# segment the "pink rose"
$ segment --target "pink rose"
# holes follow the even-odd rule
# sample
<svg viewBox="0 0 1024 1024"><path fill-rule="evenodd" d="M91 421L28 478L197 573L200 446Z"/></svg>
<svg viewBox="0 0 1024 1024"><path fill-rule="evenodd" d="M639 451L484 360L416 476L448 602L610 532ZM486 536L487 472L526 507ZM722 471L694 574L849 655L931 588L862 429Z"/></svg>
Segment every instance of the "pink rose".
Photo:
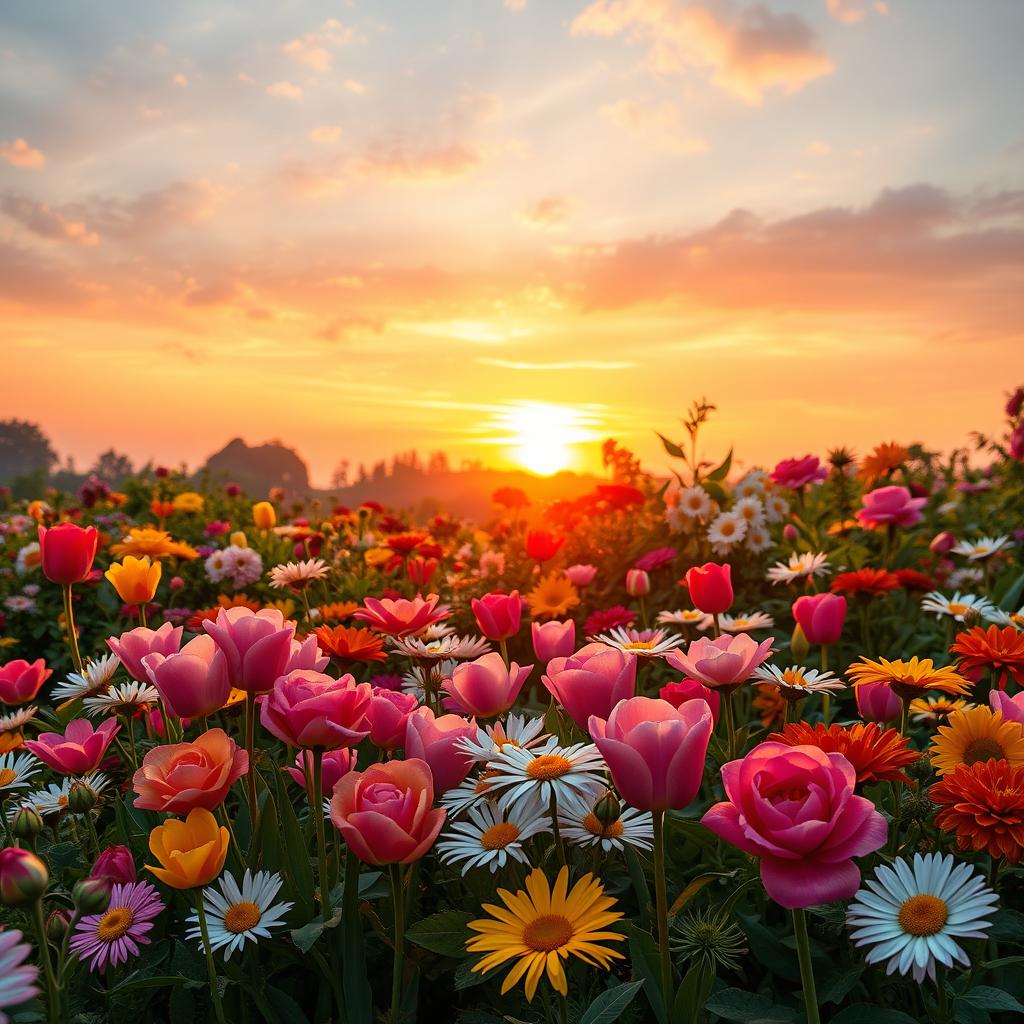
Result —
<svg viewBox="0 0 1024 1024"><path fill-rule="evenodd" d="M798 491L810 484L819 482L827 478L828 472L816 456L809 455L799 458L782 460L776 465L771 474L771 478L776 484L789 489Z"/></svg>
<svg viewBox="0 0 1024 1024"><path fill-rule="evenodd" d="M178 652L165 656L160 653L147 654L142 660L143 667L166 705L180 718L188 719L212 714L222 708L230 695L231 689L225 656L210 636L202 634L193 638Z"/></svg>
<svg viewBox="0 0 1024 1024"><path fill-rule="evenodd" d="M322 759L322 791L327 796L332 794L337 782L356 766L356 756L351 750L343 748L323 753ZM304 749L299 751L295 761L295 767L289 767L288 772L296 783L305 789L312 788L314 770L313 755L310 750Z"/></svg>
<svg viewBox="0 0 1024 1024"><path fill-rule="evenodd" d="M148 682L150 678L142 660L149 654L159 654L166 657L178 652L181 646L183 627L174 627L169 622L162 625L156 630L140 627L124 632L118 637L109 637L106 642L111 651L116 655L130 676L139 682Z"/></svg>
<svg viewBox="0 0 1024 1024"><path fill-rule="evenodd" d="M337 679L309 670L297 670L279 678L262 705L260 719L264 727L275 736L294 747L334 749L356 745L370 733L367 715L373 691L368 683L358 684L349 673Z"/></svg>
<svg viewBox="0 0 1024 1024"><path fill-rule="evenodd" d="M659 697L677 708L690 701L701 700L708 704L712 713L713 721L717 724L720 711L721 695L716 691L708 688L698 681L693 679L685 679L680 681L667 683L659 690Z"/></svg>
<svg viewBox="0 0 1024 1024"><path fill-rule="evenodd" d="M272 688L276 679L283 674L292 656L295 622L286 622L278 609L264 609L256 613L245 606L219 610L215 621L205 621L202 626L223 652L227 661L229 678L232 686L250 693L266 692Z"/></svg>
<svg viewBox="0 0 1024 1024"><path fill-rule="evenodd" d="M370 704L367 713L367 718L370 728L370 738L373 744L382 749L392 751L402 747L405 739L407 718L419 705L415 695L379 686L373 686Z"/></svg>
<svg viewBox="0 0 1024 1024"><path fill-rule="evenodd" d="M927 502L927 497L913 498L907 488L900 486L885 486L862 496L863 508L856 513L857 518L864 527L872 528L883 525L904 526L911 526L921 521L923 517L921 509Z"/></svg>

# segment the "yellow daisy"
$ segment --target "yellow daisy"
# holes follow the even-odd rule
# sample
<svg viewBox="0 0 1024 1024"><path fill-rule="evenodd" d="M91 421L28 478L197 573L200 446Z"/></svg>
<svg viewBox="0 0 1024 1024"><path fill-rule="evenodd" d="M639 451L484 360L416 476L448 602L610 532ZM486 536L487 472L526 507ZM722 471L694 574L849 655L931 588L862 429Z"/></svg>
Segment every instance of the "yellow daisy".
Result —
<svg viewBox="0 0 1024 1024"><path fill-rule="evenodd" d="M533 869L526 881L526 889L514 894L504 889L497 889L505 907L485 903L483 908L491 917L469 922L469 928L480 933L467 942L467 951L488 953L471 969L475 972L486 972L514 959L518 961L506 977L501 990L503 995L525 976L525 991L528 1001L532 1001L544 972L555 990L565 996L568 990L562 961L573 955L591 965L609 970L613 958L624 958L622 953L602 945L602 941L623 941L625 936L603 929L623 917L623 913L608 909L616 904L613 898L605 896L603 886L588 872L568 891L568 867L562 867L552 889L541 869Z"/></svg>
<svg viewBox="0 0 1024 1024"><path fill-rule="evenodd" d="M939 726L931 747L931 762L940 775L952 773L961 764L970 765L992 759L1006 760L1013 766L1024 765L1024 725L1004 719L1002 715L982 705L964 710L958 710L949 715L947 724Z"/></svg>
<svg viewBox="0 0 1024 1024"><path fill-rule="evenodd" d="M525 596L533 618L560 618L566 616L571 608L576 607L580 602L579 594L572 582L559 572L552 572L541 579L535 588Z"/></svg>
<svg viewBox="0 0 1024 1024"><path fill-rule="evenodd" d="M167 557L176 557L191 559L198 557L198 551L183 542L176 541L165 531L147 527L131 529L126 538L110 547L111 554L119 557L129 555L137 557L149 556L155 560Z"/></svg>
<svg viewBox="0 0 1024 1024"><path fill-rule="evenodd" d="M975 706L962 699L954 699L943 696L938 697L918 698L911 701L909 709L913 720L919 724L936 725L945 722L953 712L970 708Z"/></svg>
<svg viewBox="0 0 1024 1024"><path fill-rule="evenodd" d="M915 656L908 661L880 659L876 662L863 657L860 662L850 666L846 673L853 679L855 686L871 682L882 682L889 686L895 694L905 701L921 696L926 690L937 690L954 696L967 693L972 684L957 672L954 666L935 667L931 659L919 659Z"/></svg>

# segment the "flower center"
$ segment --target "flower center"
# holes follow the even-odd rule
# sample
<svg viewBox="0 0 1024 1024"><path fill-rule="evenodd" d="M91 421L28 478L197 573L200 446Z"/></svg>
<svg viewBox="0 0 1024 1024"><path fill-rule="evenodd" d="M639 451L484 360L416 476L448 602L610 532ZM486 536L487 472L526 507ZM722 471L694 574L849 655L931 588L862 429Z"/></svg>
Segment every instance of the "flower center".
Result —
<svg viewBox="0 0 1024 1024"><path fill-rule="evenodd" d="M572 771L572 764L568 759L560 755L541 755L529 763L526 770L527 776L533 779L548 780L559 778Z"/></svg>
<svg viewBox="0 0 1024 1024"><path fill-rule="evenodd" d="M956 602L958 603L949 603L947 610L949 614L956 616L964 614L969 608L969 606L965 604Z"/></svg>
<svg viewBox="0 0 1024 1024"><path fill-rule="evenodd" d="M729 536L735 532L735 525L730 521L728 520L720 524L720 533L724 536Z"/></svg>
<svg viewBox="0 0 1024 1024"><path fill-rule="evenodd" d="M582 823L585 829L591 834L600 838L618 838L623 834L624 830L621 820L618 819L606 825L592 812L585 816Z"/></svg>
<svg viewBox="0 0 1024 1024"><path fill-rule="evenodd" d="M244 901L231 906L224 915L224 922L225 928L235 934L239 934L249 930L254 927L260 922L262 914L258 905L250 901Z"/></svg>
<svg viewBox="0 0 1024 1024"><path fill-rule="evenodd" d="M97 937L104 942L112 942L123 937L128 931L134 920L134 912L126 906L109 910L102 916L97 927Z"/></svg>
<svg viewBox="0 0 1024 1024"><path fill-rule="evenodd" d="M481 835L480 844L485 850L498 850L506 847L517 840L520 834L519 828L512 823L500 822L491 826Z"/></svg>
<svg viewBox="0 0 1024 1024"><path fill-rule="evenodd" d="M900 908L898 916L899 923L904 932L916 936L930 936L940 931L946 923L949 913L946 901L929 894L917 894L905 901Z"/></svg>
<svg viewBox="0 0 1024 1024"><path fill-rule="evenodd" d="M0 788L8 785L17 778L17 774L13 769L4 767L6 768L0 769Z"/></svg>
<svg viewBox="0 0 1024 1024"><path fill-rule="evenodd" d="M781 676L784 684L794 687L805 687L807 684L807 680L802 670L786 669Z"/></svg>
<svg viewBox="0 0 1024 1024"><path fill-rule="evenodd" d="M536 951L550 952L566 945L571 939L573 935L573 927L566 917L556 914L548 914L537 917L524 928L523 943L529 948Z"/></svg>
<svg viewBox="0 0 1024 1024"><path fill-rule="evenodd" d="M974 554L980 555L988 553L989 547L985 545L977 545L974 550Z"/></svg>
<svg viewBox="0 0 1024 1024"><path fill-rule="evenodd" d="M970 742L964 750L962 758L964 764L969 765L994 759L1001 760L1007 756L1002 747L994 738L979 738Z"/></svg>
<svg viewBox="0 0 1024 1024"><path fill-rule="evenodd" d="M633 641L623 646L623 650L642 650L646 651L653 650L656 646L656 641Z"/></svg>

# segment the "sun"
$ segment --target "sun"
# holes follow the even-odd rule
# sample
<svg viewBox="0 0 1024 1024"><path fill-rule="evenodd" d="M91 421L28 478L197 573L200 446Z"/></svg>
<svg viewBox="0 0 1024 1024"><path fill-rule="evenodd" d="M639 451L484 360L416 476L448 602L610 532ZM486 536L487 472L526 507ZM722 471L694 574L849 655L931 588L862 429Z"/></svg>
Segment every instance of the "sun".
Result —
<svg viewBox="0 0 1024 1024"><path fill-rule="evenodd" d="M575 444L585 438L580 429L578 413L571 408L536 402L522 402L503 413L503 424L509 432L508 440L512 459L526 469L538 475L549 476L571 467L576 461Z"/></svg>

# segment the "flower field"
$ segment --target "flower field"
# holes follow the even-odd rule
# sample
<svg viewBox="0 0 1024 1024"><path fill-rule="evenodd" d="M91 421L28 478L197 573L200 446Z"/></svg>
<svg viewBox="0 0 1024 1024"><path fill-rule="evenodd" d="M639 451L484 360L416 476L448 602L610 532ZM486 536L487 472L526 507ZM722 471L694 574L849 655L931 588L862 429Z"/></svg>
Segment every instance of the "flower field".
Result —
<svg viewBox="0 0 1024 1024"><path fill-rule="evenodd" d="M17 1021L454 1022L469 1024L743 1021L767 1024L982 1024L1024 1020L1024 563L1024 388L1007 398L1005 433L948 456L888 441L859 456L845 449L797 456L762 470L700 460L701 430L713 407L697 402L664 447L667 476L651 476L627 449L605 443L607 481L585 496L538 507L515 487L495 491L491 519L471 524L441 513L421 523L372 501L353 509L283 493L247 495L227 480L205 486L160 468L114 489L90 479L79 492L0 499L0 785L5 835L0 857L0 1019Z"/></svg>

